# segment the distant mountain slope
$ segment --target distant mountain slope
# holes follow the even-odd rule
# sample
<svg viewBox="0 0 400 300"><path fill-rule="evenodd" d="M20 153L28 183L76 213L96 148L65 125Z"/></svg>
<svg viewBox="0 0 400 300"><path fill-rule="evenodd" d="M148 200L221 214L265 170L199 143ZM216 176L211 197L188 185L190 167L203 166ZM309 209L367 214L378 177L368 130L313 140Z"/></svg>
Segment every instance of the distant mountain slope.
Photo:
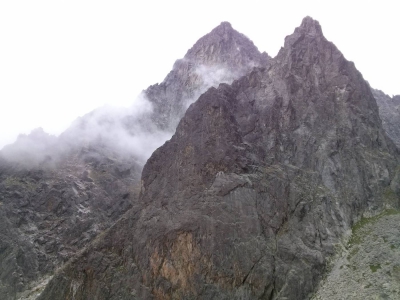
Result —
<svg viewBox="0 0 400 300"><path fill-rule="evenodd" d="M221 82L231 82L254 67L265 63L269 56L260 53L250 40L233 29L229 23L223 23L195 44L185 57L174 65L173 69L161 84L149 87L129 109L105 107L96 110L75 121L73 125L58 138L48 135L39 129L26 136L20 136L17 142L4 148L0 153L0 250L0 299L14 299L26 290L34 290L38 280L46 280L70 258L85 247L99 234L109 227L130 208L137 211L140 176L144 164L153 151L171 137L176 126L189 104L195 101L196 97L213 85L217 86ZM149 64L149 68L157 68Z"/></svg>
<svg viewBox="0 0 400 300"><path fill-rule="evenodd" d="M385 208L399 206L399 151L385 133L380 119L376 102L369 86L362 76L334 45L326 40L317 21L307 16L291 36L286 37L284 47L268 66L256 69L231 85L223 84L209 90L190 106L172 138L154 152L143 169L139 210L131 210L81 253L62 268L49 283L38 299L297 299L308 299L326 270L327 262L342 237L361 216L375 214Z"/></svg>

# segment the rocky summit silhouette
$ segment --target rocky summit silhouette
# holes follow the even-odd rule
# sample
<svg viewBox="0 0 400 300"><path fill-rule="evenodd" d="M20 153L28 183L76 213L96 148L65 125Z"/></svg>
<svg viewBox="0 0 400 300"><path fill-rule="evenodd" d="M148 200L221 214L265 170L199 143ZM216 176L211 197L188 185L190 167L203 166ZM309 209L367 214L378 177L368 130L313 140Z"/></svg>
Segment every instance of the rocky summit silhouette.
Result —
<svg viewBox="0 0 400 300"><path fill-rule="evenodd" d="M229 23L224 22L198 41L188 52L183 59L177 61L164 81L148 88L131 107L124 109L108 107L100 108L78 119L58 138L47 134L40 128L27 135L21 135L15 143L4 148L0 154L0 299L35 299L54 272L93 241L95 237L111 226L128 210L140 211L141 205L137 207L142 167L154 150L172 136L177 124L189 105L211 86L224 82L229 83L259 66L266 65L270 57L265 53L261 54L249 39L232 28Z"/></svg>
<svg viewBox="0 0 400 300"><path fill-rule="evenodd" d="M112 226L59 269L48 283L38 299L308 299L316 290L338 246L362 216L376 215L389 208L398 209L400 192L399 150L384 131L377 104L370 87L352 62L346 60L340 51L324 37L319 23L307 16L293 34L286 36L284 46L276 57L230 84L223 84L209 89L190 106L180 121L172 138L154 152L143 168L139 201ZM217 32L230 29L224 22ZM157 126L167 126L161 117ZM203 53L214 53L212 47Z"/></svg>

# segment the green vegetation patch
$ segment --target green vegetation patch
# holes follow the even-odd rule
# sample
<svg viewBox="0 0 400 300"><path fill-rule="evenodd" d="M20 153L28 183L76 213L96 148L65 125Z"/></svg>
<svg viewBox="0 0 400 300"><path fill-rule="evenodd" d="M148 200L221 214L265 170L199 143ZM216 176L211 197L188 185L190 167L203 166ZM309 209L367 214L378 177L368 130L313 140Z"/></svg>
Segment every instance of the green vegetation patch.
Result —
<svg viewBox="0 0 400 300"><path fill-rule="evenodd" d="M379 264L375 265L370 265L370 268L373 273L377 272L377 270L381 269L381 265Z"/></svg>
<svg viewBox="0 0 400 300"><path fill-rule="evenodd" d="M349 241L349 246L353 245L357 245L361 243L364 235L369 233L370 232L365 230L365 226L369 224L373 224L375 223L381 218L385 216L400 214L400 210L391 209L389 209L373 217L368 218L362 217L361 220L356 223L352 228L352 235Z"/></svg>

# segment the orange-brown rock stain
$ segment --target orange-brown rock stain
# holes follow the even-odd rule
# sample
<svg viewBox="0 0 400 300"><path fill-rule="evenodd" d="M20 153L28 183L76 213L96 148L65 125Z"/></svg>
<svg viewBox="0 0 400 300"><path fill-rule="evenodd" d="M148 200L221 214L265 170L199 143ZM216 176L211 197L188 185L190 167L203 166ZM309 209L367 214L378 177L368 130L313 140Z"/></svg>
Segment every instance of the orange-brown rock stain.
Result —
<svg viewBox="0 0 400 300"><path fill-rule="evenodd" d="M204 270L204 268L210 268L211 266L209 260L203 257L199 248L194 241L193 234L185 232L179 234L173 242L167 252L163 254L158 248L153 252L150 258L150 264L152 276L155 278L160 277L168 281L171 285L171 291L166 291L159 287L157 287L152 291L156 299L179 299L179 295L195 293L195 289L192 281L195 274L201 274Z"/></svg>

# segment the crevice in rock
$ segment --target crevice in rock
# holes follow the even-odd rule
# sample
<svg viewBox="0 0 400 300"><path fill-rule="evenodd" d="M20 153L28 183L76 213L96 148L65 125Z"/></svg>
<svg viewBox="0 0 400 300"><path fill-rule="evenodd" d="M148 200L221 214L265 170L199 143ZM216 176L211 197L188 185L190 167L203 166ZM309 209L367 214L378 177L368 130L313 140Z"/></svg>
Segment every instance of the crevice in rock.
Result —
<svg viewBox="0 0 400 300"><path fill-rule="evenodd" d="M255 267L260 261L262 258L266 256L266 253L262 255L253 265L250 269L249 271L244 277L242 281L242 284L246 284L245 283L248 277L251 273Z"/></svg>

